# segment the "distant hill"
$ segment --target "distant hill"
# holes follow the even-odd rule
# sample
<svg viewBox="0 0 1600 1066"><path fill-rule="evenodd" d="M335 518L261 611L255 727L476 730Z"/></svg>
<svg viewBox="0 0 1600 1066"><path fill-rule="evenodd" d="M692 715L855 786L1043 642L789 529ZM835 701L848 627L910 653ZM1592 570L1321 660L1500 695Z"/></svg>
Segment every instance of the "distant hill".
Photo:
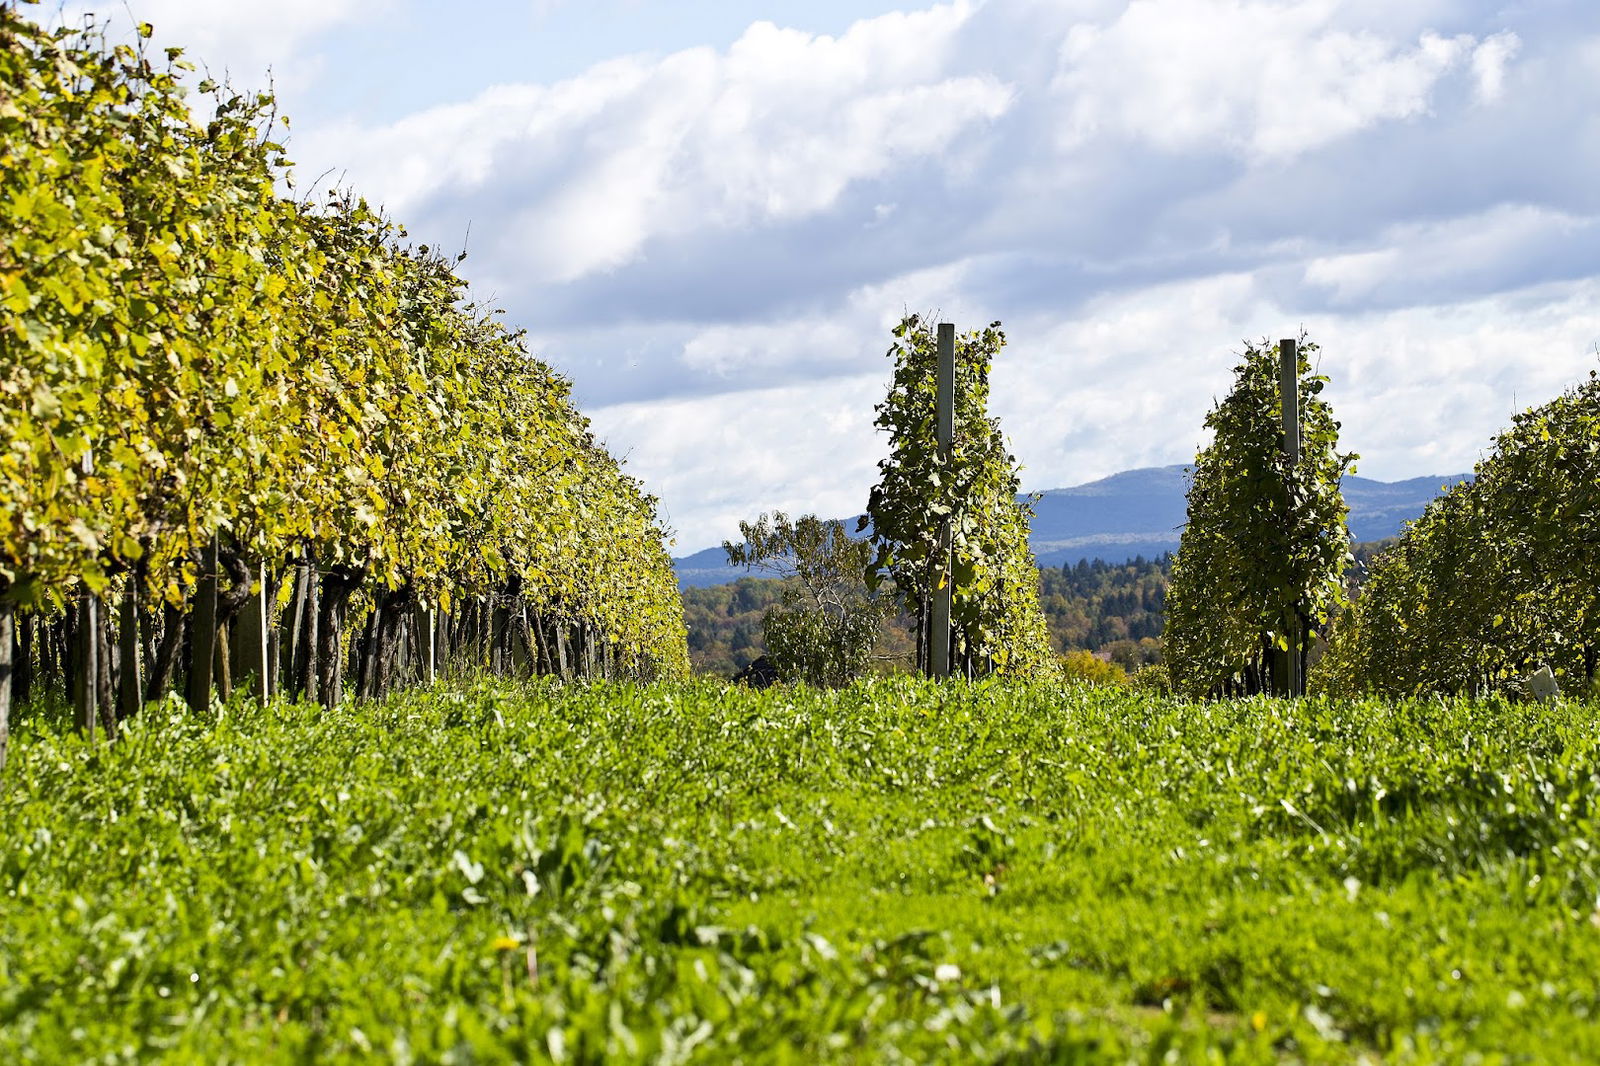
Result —
<svg viewBox="0 0 1600 1066"><path fill-rule="evenodd" d="M1036 516L1032 524L1030 542L1041 567L1098 558L1117 563L1141 555L1151 557L1177 549L1185 520L1188 465L1132 470L1080 486L1044 492L1035 505ZM1389 483L1353 476L1346 477L1341 487L1350 512L1348 521L1354 541L1375 541L1396 536L1445 487L1466 478L1468 474L1421 478Z"/></svg>
<svg viewBox="0 0 1600 1066"><path fill-rule="evenodd" d="M1041 567L1097 559L1118 563L1143 555L1149 559L1177 548L1186 517L1187 465L1129 470L1085 485L1045 491L1035 505L1030 541ZM1469 476L1419 477L1390 484L1350 475L1343 485L1352 536L1358 541L1374 541L1396 536L1442 489ZM674 561L680 587L702 587L727 583L747 574L744 570L727 566L724 552L717 546Z"/></svg>

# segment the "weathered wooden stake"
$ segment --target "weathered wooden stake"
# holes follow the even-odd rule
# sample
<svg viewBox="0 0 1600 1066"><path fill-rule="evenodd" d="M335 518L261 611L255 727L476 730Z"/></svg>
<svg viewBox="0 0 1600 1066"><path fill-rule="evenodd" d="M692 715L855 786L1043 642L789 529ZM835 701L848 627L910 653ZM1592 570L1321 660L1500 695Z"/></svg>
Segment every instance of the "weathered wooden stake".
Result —
<svg viewBox="0 0 1600 1066"><path fill-rule="evenodd" d="M930 676L946 679L950 674L951 620L953 593L950 515L945 515L940 519L935 559L930 630ZM939 453L947 466L952 452L954 424L954 388L955 328L953 323L940 323L937 328L938 364L936 387L936 430Z"/></svg>
<svg viewBox="0 0 1600 1066"><path fill-rule="evenodd" d="M38 675L34 662L34 650L39 644L37 619L31 615L25 615L0 598L0 612L11 609L14 640L14 658L12 662L11 706L19 706L28 702L32 697Z"/></svg>
<svg viewBox="0 0 1600 1066"><path fill-rule="evenodd" d="M1283 432L1283 450L1288 462L1289 476L1288 487L1292 489L1294 473L1300 459L1301 441L1298 387L1298 368L1297 339L1282 339L1280 343L1280 391ZM1288 644L1284 675L1288 696L1303 696L1303 686L1300 674L1301 656L1299 633L1299 604L1295 603L1285 621Z"/></svg>
<svg viewBox="0 0 1600 1066"><path fill-rule="evenodd" d="M99 713L99 682L100 674L99 647L99 606L97 598L91 593L86 592L79 605L78 645L74 663L78 673L78 683L74 691L75 726L90 739L94 739ZM95 469L92 450L85 453L82 459L82 470L85 475L92 475Z"/></svg>
<svg viewBox="0 0 1600 1066"><path fill-rule="evenodd" d="M447 672L453 653L451 641L451 618L448 612L438 608L432 612L433 627L432 642L434 661L435 679Z"/></svg>
<svg viewBox="0 0 1600 1066"><path fill-rule="evenodd" d="M253 588L235 623L237 628L236 645L238 649L237 664L233 670L237 683L243 683L247 677L251 678L251 694L258 704L264 706L270 697L272 690L272 680L268 655L268 635L270 620L269 588L265 566L259 566L252 578Z"/></svg>
<svg viewBox="0 0 1600 1066"><path fill-rule="evenodd" d="M287 648L284 655L285 689L293 695L298 695L302 686L302 672L299 666L304 645L305 619L309 596L309 566L302 562L295 566L295 587L287 613L280 623L288 632Z"/></svg>
<svg viewBox="0 0 1600 1066"><path fill-rule="evenodd" d="M116 655L112 645L109 612L103 605L97 608L98 618L95 630L97 678L96 683L96 713L108 739L115 740L117 731L114 667Z"/></svg>
<svg viewBox="0 0 1600 1066"><path fill-rule="evenodd" d="M503 593L497 597L490 616L489 631L489 671L496 676L504 676L510 673L511 662L510 647L510 613L503 601Z"/></svg>
<svg viewBox="0 0 1600 1066"><path fill-rule="evenodd" d="M131 581L121 600L119 626L120 669L118 699L118 715L125 719L137 714L143 702L143 684L138 602L135 581Z"/></svg>
<svg viewBox="0 0 1600 1066"><path fill-rule="evenodd" d="M318 702L321 695L319 685L319 652L321 639L320 604L320 580L313 557L308 556L303 571L306 577L303 633L300 639L301 646L294 660L294 669L301 672L294 683L298 697L307 702Z"/></svg>
<svg viewBox="0 0 1600 1066"><path fill-rule="evenodd" d="M235 623L218 621L213 648L212 684L214 690L221 700L226 701L232 694L234 657L232 651L235 644L234 633Z"/></svg>
<svg viewBox="0 0 1600 1066"><path fill-rule="evenodd" d="M77 647L74 662L76 677L73 691L75 727L92 741L95 737L98 720L99 695L98 691L99 669L98 600L91 594L85 593L79 601L76 640Z"/></svg>
<svg viewBox="0 0 1600 1066"><path fill-rule="evenodd" d="M187 695L187 702L194 713L209 712L212 689L217 630L216 623L218 551L217 541L214 537L204 550L201 572L195 594L190 636L191 651Z"/></svg>
<svg viewBox="0 0 1600 1066"><path fill-rule="evenodd" d="M436 650L434 609L425 607L417 607L414 616L414 634L419 663L420 682L425 685L432 685L436 677Z"/></svg>
<svg viewBox="0 0 1600 1066"><path fill-rule="evenodd" d="M16 617L15 604L0 598L0 772L4 769L8 746L9 714L13 685L13 671L17 668L18 651L14 637Z"/></svg>

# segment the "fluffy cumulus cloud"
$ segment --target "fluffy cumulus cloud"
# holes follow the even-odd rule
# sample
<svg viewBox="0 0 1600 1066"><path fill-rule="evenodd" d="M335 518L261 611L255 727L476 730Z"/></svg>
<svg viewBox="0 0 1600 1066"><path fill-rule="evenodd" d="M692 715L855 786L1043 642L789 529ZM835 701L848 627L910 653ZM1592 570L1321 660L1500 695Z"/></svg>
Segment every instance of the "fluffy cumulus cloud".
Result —
<svg viewBox="0 0 1600 1066"><path fill-rule="evenodd" d="M704 47L661 57L622 57L558 84L495 86L469 102L431 109L378 129L331 127L298 141L295 149L317 163L342 166L351 181L401 215L469 220L492 208L495 228L486 250L520 285L564 283L622 267L644 256L652 243L797 224L834 208L846 187L893 175L910 161L936 159L964 132L1003 116L1011 102L1009 88L993 73L958 75L945 70L971 10L960 5L860 22L836 39L756 22L724 53Z"/></svg>
<svg viewBox="0 0 1600 1066"><path fill-rule="evenodd" d="M1307 151L1384 121L1412 118L1426 110L1438 81L1474 54L1474 37L1423 32L1413 41L1397 41L1338 22L1339 5L1332 0L1293 4L1259 0L1134 0L1113 21L1078 23L1067 32L1055 87L1065 100L1073 144L1099 133L1141 138L1171 152L1233 150L1265 159Z"/></svg>
<svg viewBox="0 0 1600 1066"><path fill-rule="evenodd" d="M996 407L1030 469L1025 479L1035 489L1088 480L1132 466L1186 461L1204 441L1202 415L1228 389L1235 355L1247 340L1272 341L1303 329L1319 346L1318 367L1331 380L1326 394L1343 424L1342 446L1361 454L1360 473L1383 479L1455 473L1469 468L1513 411L1556 394L1590 368L1600 369L1600 279L1558 282L1464 300L1358 311L1306 312L1282 305L1272 287L1253 274L1241 273L1159 285L1094 301L1079 318L1032 328L995 374Z"/></svg>
<svg viewBox="0 0 1600 1066"><path fill-rule="evenodd" d="M1499 100L1504 90L1507 65L1517 52L1521 42L1515 33L1507 31L1496 34L1484 41L1472 51L1472 65L1477 84L1477 93L1480 101L1486 104L1492 104Z"/></svg>
<svg viewBox="0 0 1600 1066"><path fill-rule="evenodd" d="M1401 307L1455 300L1537 282L1588 276L1600 270L1600 252L1595 251L1598 219L1532 204L1501 204L1470 215L1437 221L1401 223L1387 228L1374 240L1375 249L1312 258L1304 266L1304 279L1310 290L1301 302L1313 304L1319 289L1330 307Z"/></svg>
<svg viewBox="0 0 1600 1066"><path fill-rule="evenodd" d="M968 328L1002 319L1012 342L994 374L994 404L1035 489L1071 484L1137 465L1187 461L1242 342L1307 329L1319 343L1346 439L1367 475L1394 478L1467 469L1514 408L1547 398L1594 366L1600 337L1600 186L1600 6L1575 2L1512 5L1479 0L956 0L863 19L833 36L760 20L717 37L728 45L614 56L564 80L504 76L394 119L299 125L290 146L306 174L333 173L386 206L421 240L469 249L466 271L574 382L599 431L661 497L686 551L717 542L763 508L850 515L862 507L884 444L870 423L888 377L888 328L904 311L936 311ZM382 0L273 4L289 23L257 29L252 4L198 5L174 5L225 54L270 59Z"/></svg>
<svg viewBox="0 0 1600 1066"><path fill-rule="evenodd" d="M865 508L865 487L875 479L876 463L887 447L872 427L871 407L882 398L882 381L872 374L828 379L819 383L749 390L731 398L725 394L613 405L595 411L595 430L662 501L663 517L676 533L679 555L695 551L737 534L739 521L754 519L759 511L815 512L830 517L853 517Z"/></svg>

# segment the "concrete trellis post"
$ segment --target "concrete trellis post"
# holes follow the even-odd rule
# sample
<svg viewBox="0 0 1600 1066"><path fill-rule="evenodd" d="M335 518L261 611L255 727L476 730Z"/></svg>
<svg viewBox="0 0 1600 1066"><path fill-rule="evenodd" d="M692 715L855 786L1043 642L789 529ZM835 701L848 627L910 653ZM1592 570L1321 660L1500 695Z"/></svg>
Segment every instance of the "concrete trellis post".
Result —
<svg viewBox="0 0 1600 1066"><path fill-rule="evenodd" d="M930 627L929 670L931 676L944 679L950 675L953 584L951 516L947 514L940 520L935 558ZM940 323L937 328L938 366L936 385L936 428L938 451L947 465L953 449L954 402L955 326L951 323Z"/></svg>
<svg viewBox="0 0 1600 1066"><path fill-rule="evenodd" d="M1282 339L1279 346L1280 360L1280 391L1283 432L1283 450L1288 463L1290 489L1293 484L1293 471L1297 468L1301 450L1301 433L1298 388L1298 364L1297 339ZM1291 609L1291 616L1285 619L1289 647L1285 655L1286 668L1284 674L1288 696L1303 696L1303 680L1300 675L1301 659L1299 624L1299 603Z"/></svg>

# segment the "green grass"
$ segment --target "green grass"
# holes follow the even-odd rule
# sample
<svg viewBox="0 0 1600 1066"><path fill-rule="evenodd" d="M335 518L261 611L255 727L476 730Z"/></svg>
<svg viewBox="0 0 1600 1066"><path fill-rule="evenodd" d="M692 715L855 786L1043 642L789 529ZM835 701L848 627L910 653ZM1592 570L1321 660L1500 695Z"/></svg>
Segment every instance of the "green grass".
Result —
<svg viewBox="0 0 1600 1066"><path fill-rule="evenodd" d="M1594 800L1600 777L1600 713L1575 705L1179 703L1115 692L882 683L841 693L724 691L715 687L480 688L419 694L330 714L306 707L232 708L218 723L153 710L116 745L94 747L24 718L0 787L0 1062L516 1061L1179 1062L1571 1062L1600 1060L1600 864Z"/></svg>

